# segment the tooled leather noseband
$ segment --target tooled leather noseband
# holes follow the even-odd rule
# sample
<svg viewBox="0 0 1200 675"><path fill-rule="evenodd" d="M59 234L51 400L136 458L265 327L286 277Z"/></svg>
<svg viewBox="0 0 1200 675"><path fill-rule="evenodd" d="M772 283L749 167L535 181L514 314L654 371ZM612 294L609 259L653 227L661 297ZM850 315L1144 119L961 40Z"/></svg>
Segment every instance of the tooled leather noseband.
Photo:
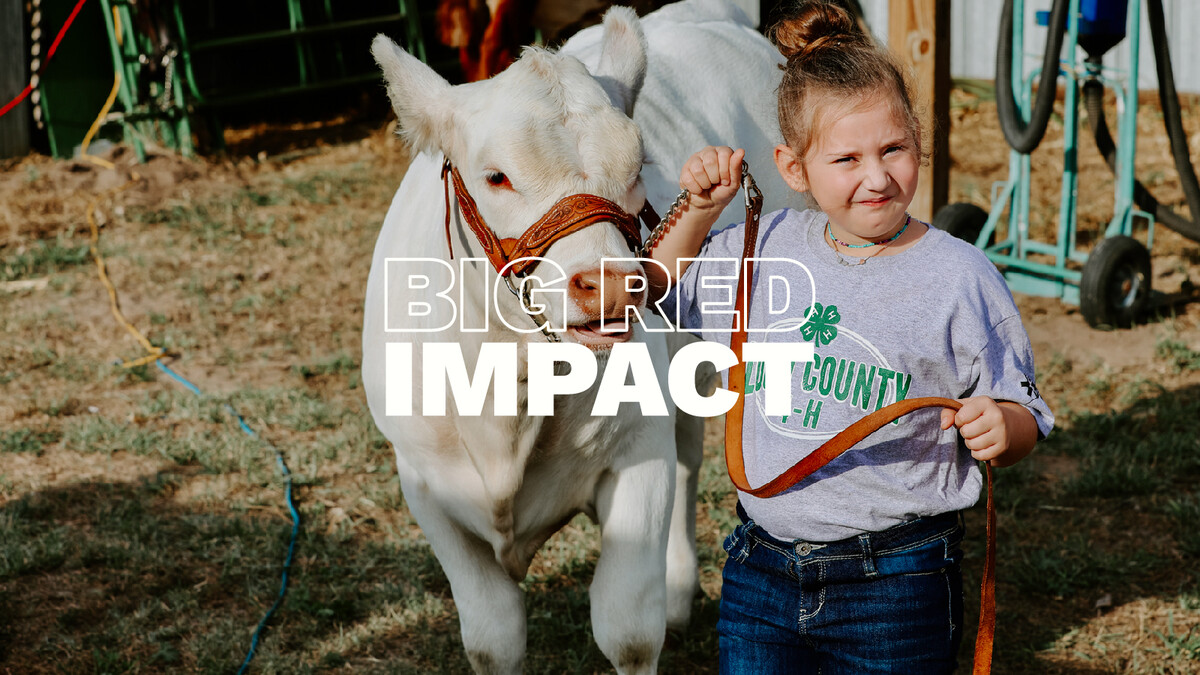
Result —
<svg viewBox="0 0 1200 675"><path fill-rule="evenodd" d="M450 229L450 185L452 185L463 219L479 241L489 261L503 278L513 274L522 277L557 240L591 225L603 222L612 222L624 237L632 252L639 252L641 247L641 236L638 217L626 212L616 203L596 195L584 194L569 195L559 200L537 221L518 238L501 238L486 224L456 167L446 158L442 168L446 205L445 223L447 242L453 259ZM647 200L638 216L651 228L660 221Z"/></svg>

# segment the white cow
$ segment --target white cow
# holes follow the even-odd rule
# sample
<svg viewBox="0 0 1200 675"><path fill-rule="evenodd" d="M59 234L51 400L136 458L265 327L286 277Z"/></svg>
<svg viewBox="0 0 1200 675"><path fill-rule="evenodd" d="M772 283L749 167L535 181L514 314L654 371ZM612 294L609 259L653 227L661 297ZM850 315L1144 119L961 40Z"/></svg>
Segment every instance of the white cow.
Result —
<svg viewBox="0 0 1200 675"><path fill-rule="evenodd" d="M407 502L450 580L467 655L476 672L512 673L522 669L526 641L523 596L518 584L545 540L580 511L599 523L603 540L590 591L593 631L599 647L620 673L654 672L667 625L686 627L698 580L694 538L694 504L703 423L669 407L665 416L646 416L627 403L616 416L592 416L597 387L556 399L554 416L526 415L528 366L525 346L547 340L540 332L517 332L532 323L505 288L490 296L497 274L485 260L461 264L463 258L484 258L452 190L448 236L442 167L446 158L457 168L484 221L501 238L516 238L565 195L587 192L636 214L646 198L662 211L678 192L677 177L684 159L706 143L735 143L749 148L753 171L774 207L787 192L770 161L776 122L771 99L779 78L778 55L735 9L719 0L687 0L639 20L628 8L612 9L601 26L580 33L558 53L530 48L511 68L489 80L454 87L382 35L372 44L406 140L418 151L394 199L376 245L367 291L363 344L363 385L376 423L395 448L399 476ZM596 320L624 317L625 306L643 306L643 294L625 290L624 276L640 270L631 264L607 269L602 293L599 260L630 256L629 246L613 224L604 221L560 239L543 254L566 273L546 287L566 293L566 302L546 302L550 323L568 325L565 342L586 345L599 358L601 379L613 344L644 343L651 360L631 376L653 369L660 390L667 392L667 363L685 338L646 330L645 324L662 325L653 314L622 332L600 332ZM480 414L464 414L448 392L422 390L423 354L464 353L462 382L495 343L516 343L517 415L496 415L494 389L487 390ZM414 415L387 415L387 343L413 343L411 363L392 363L391 377L412 376ZM452 268L431 264L424 289L388 258L452 259ZM427 398L446 404L444 416L421 409ZM433 293L453 285L457 309ZM543 261L532 272L548 280L560 277Z"/></svg>

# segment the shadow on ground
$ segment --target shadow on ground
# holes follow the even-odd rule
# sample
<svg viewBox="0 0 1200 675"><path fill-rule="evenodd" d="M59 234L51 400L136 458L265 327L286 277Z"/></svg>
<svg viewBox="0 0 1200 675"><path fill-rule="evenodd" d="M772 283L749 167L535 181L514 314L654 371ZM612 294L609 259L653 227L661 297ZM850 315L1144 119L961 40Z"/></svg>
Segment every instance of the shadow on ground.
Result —
<svg viewBox="0 0 1200 675"><path fill-rule="evenodd" d="M1149 394L1121 412L1069 415L1031 459L996 474L999 523L997 673L1106 673L1143 663L1148 671L1178 672L1167 659L1200 657L1200 647L1181 638L1198 611L1200 539L1191 526L1200 508L1194 484L1200 475L1200 439L1192 425L1200 416L1200 386ZM245 655L251 630L276 595L289 525L276 506L191 507L172 498L194 469L179 467L127 482L89 482L35 492L0 508L0 668L22 673L231 672ZM420 538L367 538L328 527L313 515L298 543L291 589L254 662L257 672L309 673L343 669L369 673L466 672L449 586L430 550ZM591 639L587 594L594 563L587 559L565 565L530 586L527 602L529 618L528 672L596 672L610 668ZM690 634L671 637L659 668L666 673L715 672L717 600L699 597ZM962 665L968 667L977 619L979 566L983 550L981 507L968 513L966 581L967 606ZM1181 640L1171 646L1165 625L1140 626L1131 605L1151 600L1181 608L1174 616Z"/></svg>

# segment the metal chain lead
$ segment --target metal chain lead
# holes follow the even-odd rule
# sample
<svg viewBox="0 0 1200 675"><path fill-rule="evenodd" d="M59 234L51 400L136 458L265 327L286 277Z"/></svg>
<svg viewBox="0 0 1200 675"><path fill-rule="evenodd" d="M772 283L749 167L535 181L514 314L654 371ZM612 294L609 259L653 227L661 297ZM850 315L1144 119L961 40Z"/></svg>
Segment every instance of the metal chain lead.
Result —
<svg viewBox="0 0 1200 675"><path fill-rule="evenodd" d="M757 209L761 212L761 206L763 202L763 194L757 185L753 177L749 172L748 166L744 161L742 164L742 187L744 194L744 201L747 211L747 219L751 216L752 210ZM753 217L757 217L761 213L755 213Z"/></svg>
<svg viewBox="0 0 1200 675"><path fill-rule="evenodd" d="M656 247L666 233L678 210L690 197L690 191L684 188L673 202L659 222L651 231L643 244L635 253L635 257L644 258Z"/></svg>
<svg viewBox="0 0 1200 675"><path fill-rule="evenodd" d="M174 48L163 54L162 62L165 67L165 74L163 91L159 101L159 107L162 112L169 112L174 105L173 94L173 82L175 66L175 59L177 52Z"/></svg>
<svg viewBox="0 0 1200 675"><path fill-rule="evenodd" d="M684 188L673 202L658 224L651 230L644 243L634 254L639 258L646 258L651 251L661 242L675 217L677 212L690 197L690 191ZM760 204L763 196L748 168L748 164L742 161L741 168L741 186L743 190L747 210L753 208L754 198L758 198Z"/></svg>

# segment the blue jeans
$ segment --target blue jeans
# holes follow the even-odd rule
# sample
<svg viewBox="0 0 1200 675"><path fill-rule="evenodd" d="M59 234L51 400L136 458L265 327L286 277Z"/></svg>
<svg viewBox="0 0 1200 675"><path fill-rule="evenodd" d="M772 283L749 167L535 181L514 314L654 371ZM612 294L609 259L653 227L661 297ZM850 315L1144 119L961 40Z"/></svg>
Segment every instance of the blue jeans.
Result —
<svg viewBox="0 0 1200 675"><path fill-rule="evenodd" d="M748 519L740 504L737 511L743 522L724 541L728 557L724 570L718 627L721 672L733 674L815 673L820 675L880 673L929 674L954 672L961 635L962 611L961 544L963 529L960 514L952 513L913 520L889 529L829 543L787 542L775 539Z"/></svg>

